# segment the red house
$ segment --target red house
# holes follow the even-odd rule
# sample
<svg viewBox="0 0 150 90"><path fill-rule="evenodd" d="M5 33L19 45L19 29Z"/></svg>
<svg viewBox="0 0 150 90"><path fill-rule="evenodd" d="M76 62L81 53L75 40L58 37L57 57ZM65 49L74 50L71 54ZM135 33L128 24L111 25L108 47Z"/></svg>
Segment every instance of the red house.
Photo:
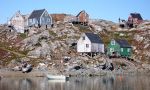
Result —
<svg viewBox="0 0 150 90"><path fill-rule="evenodd" d="M139 13L131 13L129 17L128 18L128 23L133 24L133 26L137 26L139 24L143 22L143 19Z"/></svg>
<svg viewBox="0 0 150 90"><path fill-rule="evenodd" d="M77 17L77 21L84 24L87 24L89 20L89 15L84 11L86 10L82 10L76 17Z"/></svg>

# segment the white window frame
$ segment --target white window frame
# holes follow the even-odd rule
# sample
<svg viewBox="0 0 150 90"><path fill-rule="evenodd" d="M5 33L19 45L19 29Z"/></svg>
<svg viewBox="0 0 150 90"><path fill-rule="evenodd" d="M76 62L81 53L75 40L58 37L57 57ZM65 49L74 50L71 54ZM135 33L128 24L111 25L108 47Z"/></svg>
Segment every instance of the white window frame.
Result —
<svg viewBox="0 0 150 90"><path fill-rule="evenodd" d="M132 50L129 48L128 47L127 52L130 52Z"/></svg>
<svg viewBox="0 0 150 90"><path fill-rule="evenodd" d="M114 48L110 48L110 52L114 52Z"/></svg>
<svg viewBox="0 0 150 90"><path fill-rule="evenodd" d="M115 40L112 40L111 43L111 45L115 45Z"/></svg>
<svg viewBox="0 0 150 90"><path fill-rule="evenodd" d="M82 40L85 40L85 36L84 37L83 35Z"/></svg>
<svg viewBox="0 0 150 90"><path fill-rule="evenodd" d="M16 14L16 18L20 17L19 16L19 14Z"/></svg>
<svg viewBox="0 0 150 90"><path fill-rule="evenodd" d="M47 22L50 22L50 19L48 17Z"/></svg>
<svg viewBox="0 0 150 90"><path fill-rule="evenodd" d="M86 48L89 48L89 44L86 44Z"/></svg>
<svg viewBox="0 0 150 90"><path fill-rule="evenodd" d="M121 52L123 52L123 48L121 48Z"/></svg>

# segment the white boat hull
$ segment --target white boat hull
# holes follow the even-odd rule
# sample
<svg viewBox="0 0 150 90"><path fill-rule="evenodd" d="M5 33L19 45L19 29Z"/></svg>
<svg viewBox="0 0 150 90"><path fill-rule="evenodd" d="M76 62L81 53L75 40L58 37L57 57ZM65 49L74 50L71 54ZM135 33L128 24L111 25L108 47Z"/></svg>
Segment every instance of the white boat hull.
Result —
<svg viewBox="0 0 150 90"><path fill-rule="evenodd" d="M62 75L49 75L48 73L47 78L50 80L67 80L69 77Z"/></svg>

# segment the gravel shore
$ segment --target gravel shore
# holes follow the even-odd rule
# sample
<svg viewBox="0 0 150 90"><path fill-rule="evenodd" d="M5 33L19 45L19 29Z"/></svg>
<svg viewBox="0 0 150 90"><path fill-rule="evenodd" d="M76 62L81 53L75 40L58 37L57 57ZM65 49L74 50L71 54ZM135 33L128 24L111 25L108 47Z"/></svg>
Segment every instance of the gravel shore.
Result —
<svg viewBox="0 0 150 90"><path fill-rule="evenodd" d="M103 70L99 72L93 73L94 72L89 73L91 72L88 73L84 72L77 72L79 73L75 72L70 72L56 73L53 71L46 71L32 70L32 71L28 73L24 73L20 71L16 71L2 70L0 68L0 77L45 77L47 73L48 74L49 73L59 75L64 74L62 75L77 76L98 76L113 75L123 74L126 75L134 75L139 74L143 75L141 74L146 74L150 75L148 72L150 71L129 71L131 72L127 71L103 71Z"/></svg>
<svg viewBox="0 0 150 90"><path fill-rule="evenodd" d="M23 73L20 71L0 71L0 76L3 77L42 77L46 76L46 73L48 72L42 71L32 71L28 73Z"/></svg>

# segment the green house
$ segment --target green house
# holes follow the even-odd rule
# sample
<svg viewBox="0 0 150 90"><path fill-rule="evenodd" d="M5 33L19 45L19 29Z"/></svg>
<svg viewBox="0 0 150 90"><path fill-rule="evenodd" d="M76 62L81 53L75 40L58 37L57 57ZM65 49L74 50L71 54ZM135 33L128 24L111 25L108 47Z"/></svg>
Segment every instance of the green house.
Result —
<svg viewBox="0 0 150 90"><path fill-rule="evenodd" d="M127 41L123 39L124 40L120 39L116 40L112 39L107 48L107 55L110 56L115 56L120 57L118 56L125 57L130 57L132 52L132 48L131 47Z"/></svg>

